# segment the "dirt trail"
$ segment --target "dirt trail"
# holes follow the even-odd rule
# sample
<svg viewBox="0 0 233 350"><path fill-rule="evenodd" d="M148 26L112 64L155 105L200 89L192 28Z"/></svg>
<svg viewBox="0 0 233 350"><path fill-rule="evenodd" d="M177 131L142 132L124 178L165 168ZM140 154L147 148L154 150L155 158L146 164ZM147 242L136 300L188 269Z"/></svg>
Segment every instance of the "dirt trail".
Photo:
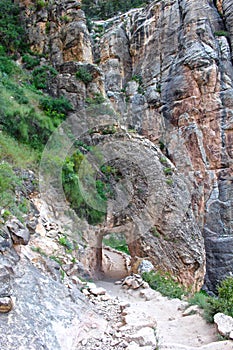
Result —
<svg viewBox="0 0 233 350"><path fill-rule="evenodd" d="M109 279L118 279L126 274L124 259L120 256L122 255L104 251L111 258L112 262L110 271L107 271L108 267L107 265L104 266L106 274L106 280L98 281L97 285L105 288L107 292L110 296L119 298L119 301L127 302L131 305L126 309L128 322L136 328L140 328L140 323L144 317L145 320L156 319L156 336L158 343L158 349L177 350L191 350L195 349L204 350L233 350L233 342L229 341L220 341L216 329L214 325L207 324L200 314L194 314L187 316L182 316L187 303L178 299L169 299L163 296L159 293L150 289L147 290L147 300L140 295L140 290L127 290L118 285L115 285L113 281L109 281Z"/></svg>
<svg viewBox="0 0 233 350"><path fill-rule="evenodd" d="M122 252L112 251L114 250L103 249L103 269L105 277L106 278L103 279L111 281L109 280L115 281L119 279L121 279L127 276L128 275L128 271L126 267L126 263L124 257L123 259L123 254L120 253Z"/></svg>

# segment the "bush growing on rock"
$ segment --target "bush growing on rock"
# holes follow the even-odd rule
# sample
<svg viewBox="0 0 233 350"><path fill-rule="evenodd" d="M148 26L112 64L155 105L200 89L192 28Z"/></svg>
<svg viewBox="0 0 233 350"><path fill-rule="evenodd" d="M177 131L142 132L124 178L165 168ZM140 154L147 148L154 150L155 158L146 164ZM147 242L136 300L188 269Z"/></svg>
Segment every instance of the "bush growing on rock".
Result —
<svg viewBox="0 0 233 350"><path fill-rule="evenodd" d="M90 83L93 79L93 77L91 73L89 73L87 69L83 67L80 67L76 73L76 78L80 80L86 84Z"/></svg>
<svg viewBox="0 0 233 350"><path fill-rule="evenodd" d="M55 77L58 73L54 68L46 65L43 66L39 67L38 67L34 69L32 74L33 78L33 82L34 86L38 89L47 89L48 87L48 82Z"/></svg>
<svg viewBox="0 0 233 350"><path fill-rule="evenodd" d="M145 281L148 282L151 288L160 292L161 294L170 298L180 298L187 293L184 288L179 285L169 274L162 274L158 272L150 271L152 272L144 272L142 276Z"/></svg>
<svg viewBox="0 0 233 350"><path fill-rule="evenodd" d="M229 316L233 317L233 277L229 276L221 282L220 283L217 289L218 293L218 295L216 298L212 297L208 298L204 314L208 322L214 322L214 315L219 312Z"/></svg>

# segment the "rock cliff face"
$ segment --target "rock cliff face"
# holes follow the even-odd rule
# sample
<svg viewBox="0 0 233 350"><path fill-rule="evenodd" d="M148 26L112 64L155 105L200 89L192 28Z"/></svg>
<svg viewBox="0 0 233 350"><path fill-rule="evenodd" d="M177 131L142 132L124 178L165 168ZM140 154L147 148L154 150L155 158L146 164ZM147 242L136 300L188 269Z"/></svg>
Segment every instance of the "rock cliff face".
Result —
<svg viewBox="0 0 233 350"><path fill-rule="evenodd" d="M110 20L95 22L90 36L87 29L84 14L80 8L80 4L74 1L59 1L38 11L24 3L28 31L32 49L45 54L60 73L50 90L54 95L65 94L72 102L78 114L80 108L84 107L86 98L100 92L108 98L118 117L117 123L142 135L151 146L156 145L160 147L167 162L171 161L181 182L180 187L170 182L173 191L174 209L170 197L162 204L160 216L155 219L152 226L157 228L162 239L149 234L134 242L134 255L149 255L156 265L174 273L185 284L200 283L204 276L205 264L205 255L201 236L205 239L206 263L206 286L213 291L218 280L233 270L233 238L232 231L233 217L232 206L233 192L232 157L233 125L233 75L232 56L233 34L233 6L231 1L164 0L154 1L143 9L134 9L125 14ZM80 64L92 72L93 81L86 83L75 80L75 74ZM182 219L174 214L182 198L178 188L183 188L184 196L188 209ZM177 232L179 239L179 248L175 249L174 236ZM171 213L170 225L166 211ZM192 240L187 250L184 244ZM156 205L151 207L151 211L156 211ZM150 248L144 251L145 244ZM162 177L163 170L157 175ZM93 64L93 58L99 65ZM144 171L150 173L150 168ZM202 231L202 236L196 233Z"/></svg>

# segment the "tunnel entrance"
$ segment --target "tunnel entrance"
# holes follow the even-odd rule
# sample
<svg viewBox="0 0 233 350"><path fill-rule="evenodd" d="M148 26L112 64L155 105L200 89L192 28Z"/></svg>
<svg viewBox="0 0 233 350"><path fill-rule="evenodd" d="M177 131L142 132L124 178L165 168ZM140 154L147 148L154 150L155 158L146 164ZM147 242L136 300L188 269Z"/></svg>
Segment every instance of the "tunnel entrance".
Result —
<svg viewBox="0 0 233 350"><path fill-rule="evenodd" d="M110 232L98 232L97 237L97 246L94 250L94 267L95 275L98 279L107 280L118 280L123 278L129 275L133 272L134 274L133 268L135 263L138 259L140 254L137 251L138 246L137 241L133 241L129 238L133 238L127 233L117 232Z"/></svg>
<svg viewBox="0 0 233 350"><path fill-rule="evenodd" d="M102 244L102 265L104 274L104 278L112 280L121 279L129 275L130 271L130 265L131 259L129 250L125 235L124 233L109 233L103 237Z"/></svg>

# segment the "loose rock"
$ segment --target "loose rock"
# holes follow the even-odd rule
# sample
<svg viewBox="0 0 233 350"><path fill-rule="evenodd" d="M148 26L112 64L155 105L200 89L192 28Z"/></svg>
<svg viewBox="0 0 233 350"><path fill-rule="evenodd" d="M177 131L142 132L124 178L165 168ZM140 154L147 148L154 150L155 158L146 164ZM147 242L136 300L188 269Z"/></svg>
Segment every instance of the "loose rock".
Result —
<svg viewBox="0 0 233 350"><path fill-rule="evenodd" d="M9 312L12 308L13 307L13 303L11 297L3 297L1 298L0 299L0 313L5 313Z"/></svg>
<svg viewBox="0 0 233 350"><path fill-rule="evenodd" d="M233 318L222 313L218 313L214 315L214 321L220 334L230 339L233 339Z"/></svg>

